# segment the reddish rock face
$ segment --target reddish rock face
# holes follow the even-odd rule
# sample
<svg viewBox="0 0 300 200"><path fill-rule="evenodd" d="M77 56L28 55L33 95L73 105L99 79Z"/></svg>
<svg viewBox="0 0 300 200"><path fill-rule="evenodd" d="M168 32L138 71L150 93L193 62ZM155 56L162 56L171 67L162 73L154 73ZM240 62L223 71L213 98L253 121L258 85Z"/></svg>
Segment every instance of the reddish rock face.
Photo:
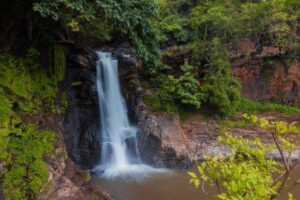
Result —
<svg viewBox="0 0 300 200"><path fill-rule="evenodd" d="M295 58L294 60L288 62L285 58L269 58L268 60L256 58L250 59L252 60L241 62L240 60L234 62L231 70L233 75L240 79L242 87L242 95L255 100L270 101L277 101L279 102L300 105L300 64L299 59Z"/></svg>

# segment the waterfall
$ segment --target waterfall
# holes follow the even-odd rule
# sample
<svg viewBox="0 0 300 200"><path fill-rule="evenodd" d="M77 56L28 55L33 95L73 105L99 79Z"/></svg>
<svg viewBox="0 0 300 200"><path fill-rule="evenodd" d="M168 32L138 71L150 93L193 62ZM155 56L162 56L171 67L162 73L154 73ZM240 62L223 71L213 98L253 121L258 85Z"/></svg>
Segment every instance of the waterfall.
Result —
<svg viewBox="0 0 300 200"><path fill-rule="evenodd" d="M102 140L102 148L101 163L97 168L104 176L109 177L117 176L121 174L130 174L150 169L154 169L140 163L136 139L137 129L133 126L130 125L127 114L127 109L125 101L121 93L120 85L118 75L118 60L112 57L111 53L103 52L98 52L99 59L97 63L97 89L99 101L100 116L100 122L101 128L100 132ZM129 144L136 145L129 149Z"/></svg>

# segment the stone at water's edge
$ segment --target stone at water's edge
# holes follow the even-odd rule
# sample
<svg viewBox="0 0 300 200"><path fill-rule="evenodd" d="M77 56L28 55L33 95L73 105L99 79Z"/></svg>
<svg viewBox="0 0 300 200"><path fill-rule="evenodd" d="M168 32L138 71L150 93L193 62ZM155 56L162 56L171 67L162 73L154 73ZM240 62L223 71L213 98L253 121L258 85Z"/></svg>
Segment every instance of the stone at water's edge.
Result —
<svg viewBox="0 0 300 200"><path fill-rule="evenodd" d="M89 171L82 170L77 166L74 163L68 156L64 148L64 144L60 140L59 145L55 151L47 160L49 171L49 176L48 181L50 182L51 186L50 190L46 193L38 197L43 200L89 200L93 197L102 200L110 200L112 199L108 193L98 186L92 186L88 184L90 179L90 175Z"/></svg>

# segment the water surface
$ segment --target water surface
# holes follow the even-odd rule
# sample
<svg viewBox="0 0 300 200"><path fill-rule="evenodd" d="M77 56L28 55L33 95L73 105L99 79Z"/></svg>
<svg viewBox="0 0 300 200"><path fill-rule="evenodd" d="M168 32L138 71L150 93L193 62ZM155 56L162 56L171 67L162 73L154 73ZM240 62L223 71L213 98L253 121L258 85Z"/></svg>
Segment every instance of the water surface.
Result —
<svg viewBox="0 0 300 200"><path fill-rule="evenodd" d="M112 179L110 180L93 177L93 183L98 184L103 188L110 192L112 196L115 200L207 200L205 199L211 200L215 199L213 197L216 191L206 188L206 191L210 193L209 197L205 195L200 188L196 189L191 185L189 183L189 178L186 171L173 171L172 173L158 174L152 175L148 177L139 178L131 179L133 178ZM296 199L300 199L300 185L291 190L294 194ZM300 178L300 167L298 170L290 176L294 179ZM287 200L287 193L284 193L278 200Z"/></svg>

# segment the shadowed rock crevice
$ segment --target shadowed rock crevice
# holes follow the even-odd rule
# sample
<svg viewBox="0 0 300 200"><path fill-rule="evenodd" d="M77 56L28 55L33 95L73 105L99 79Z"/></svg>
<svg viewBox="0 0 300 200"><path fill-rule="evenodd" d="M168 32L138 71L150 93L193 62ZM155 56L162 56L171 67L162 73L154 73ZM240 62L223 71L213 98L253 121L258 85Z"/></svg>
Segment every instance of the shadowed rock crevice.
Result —
<svg viewBox="0 0 300 200"><path fill-rule="evenodd" d="M96 77L95 71L97 56L93 50L89 49L70 49L67 56L68 66L65 84L64 82L68 98L68 109L64 125L64 137L68 153L75 162L84 168L92 168L98 164L100 160L101 151L100 142L101 139L98 133L100 126L100 116L98 106L98 99L95 84Z"/></svg>

